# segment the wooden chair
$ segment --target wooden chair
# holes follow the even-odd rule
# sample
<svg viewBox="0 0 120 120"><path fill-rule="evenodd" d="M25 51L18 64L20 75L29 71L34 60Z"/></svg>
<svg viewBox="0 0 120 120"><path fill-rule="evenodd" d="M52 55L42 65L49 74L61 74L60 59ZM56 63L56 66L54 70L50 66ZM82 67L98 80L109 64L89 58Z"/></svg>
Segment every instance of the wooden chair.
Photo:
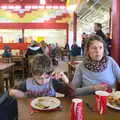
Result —
<svg viewBox="0 0 120 120"><path fill-rule="evenodd" d="M32 69L31 71L32 67L32 63L34 58L34 55L29 55L27 59L27 67L28 65L27 73L27 77L31 77L32 75Z"/></svg>
<svg viewBox="0 0 120 120"><path fill-rule="evenodd" d="M13 56L12 58L12 62L16 63L15 64L14 68L14 72L19 71L20 71L22 72L22 77L24 80L25 76L25 60L23 56ZM18 72L18 76L19 75L21 74Z"/></svg>
<svg viewBox="0 0 120 120"><path fill-rule="evenodd" d="M8 72L7 72L3 74L3 80L4 80L2 84L3 84L4 89L5 87L6 92L10 86L9 80L10 78L10 76ZM11 61L11 57L9 58L5 58L1 57L0 60L1 63L10 63Z"/></svg>
<svg viewBox="0 0 120 120"><path fill-rule="evenodd" d="M0 96L4 91L4 81L0 81ZM1 74L0 76L1 78Z"/></svg>
<svg viewBox="0 0 120 120"><path fill-rule="evenodd" d="M70 56L70 61L83 61L84 59L84 57L82 56Z"/></svg>

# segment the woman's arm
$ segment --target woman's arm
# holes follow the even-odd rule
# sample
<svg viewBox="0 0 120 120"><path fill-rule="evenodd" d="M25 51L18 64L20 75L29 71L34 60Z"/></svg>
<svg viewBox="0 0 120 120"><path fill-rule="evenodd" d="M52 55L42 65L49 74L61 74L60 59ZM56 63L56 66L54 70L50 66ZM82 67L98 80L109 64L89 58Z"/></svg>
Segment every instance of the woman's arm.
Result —
<svg viewBox="0 0 120 120"><path fill-rule="evenodd" d="M83 77L82 72L80 68L82 66L79 66L76 70L74 76L74 77L71 84L74 88L76 91L76 93L78 96L83 95L87 95L92 94L97 90L106 90L108 86L104 84L99 84L93 85L83 86L83 80L84 82L82 75Z"/></svg>
<svg viewBox="0 0 120 120"><path fill-rule="evenodd" d="M75 73L73 79L71 83L72 86L75 90L77 95L87 95L91 93L93 93L93 88L94 87L90 86L83 87L82 82L83 84L82 72L80 68L80 65L76 68Z"/></svg>

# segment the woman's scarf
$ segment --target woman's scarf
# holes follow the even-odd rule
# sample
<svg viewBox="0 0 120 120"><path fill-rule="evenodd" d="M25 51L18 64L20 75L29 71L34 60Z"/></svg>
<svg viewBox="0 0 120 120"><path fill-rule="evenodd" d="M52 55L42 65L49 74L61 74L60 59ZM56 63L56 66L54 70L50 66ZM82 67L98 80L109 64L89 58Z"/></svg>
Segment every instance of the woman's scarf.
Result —
<svg viewBox="0 0 120 120"><path fill-rule="evenodd" d="M84 61L84 64L85 68L86 68L91 71L94 72L100 72L104 71L107 67L107 60L108 62L107 57L103 57L100 61L94 61L88 58L87 57Z"/></svg>

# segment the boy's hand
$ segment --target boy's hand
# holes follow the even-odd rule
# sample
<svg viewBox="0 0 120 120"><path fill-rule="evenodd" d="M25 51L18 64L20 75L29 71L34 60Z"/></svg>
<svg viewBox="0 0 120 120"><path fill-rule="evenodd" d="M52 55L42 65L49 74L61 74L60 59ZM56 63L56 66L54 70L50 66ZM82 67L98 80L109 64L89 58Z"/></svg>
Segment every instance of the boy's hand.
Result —
<svg viewBox="0 0 120 120"><path fill-rule="evenodd" d="M16 89L10 89L9 91L9 95L12 96L14 96L18 98L21 98L25 96L24 92L21 91Z"/></svg>
<svg viewBox="0 0 120 120"><path fill-rule="evenodd" d="M10 89L9 91L9 95L12 96L16 95L15 94L15 93L14 89Z"/></svg>
<svg viewBox="0 0 120 120"><path fill-rule="evenodd" d="M69 83L69 79L68 78L64 73L65 72L55 72L52 74L52 78L57 80L60 79L66 83Z"/></svg>

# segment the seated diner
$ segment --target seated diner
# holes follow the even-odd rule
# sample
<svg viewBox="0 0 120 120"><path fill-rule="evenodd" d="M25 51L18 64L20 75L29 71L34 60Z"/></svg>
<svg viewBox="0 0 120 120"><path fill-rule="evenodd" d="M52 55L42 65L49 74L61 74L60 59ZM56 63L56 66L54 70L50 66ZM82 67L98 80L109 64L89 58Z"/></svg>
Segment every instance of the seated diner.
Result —
<svg viewBox="0 0 120 120"><path fill-rule="evenodd" d="M110 92L113 87L115 89L117 81L119 84L120 80L120 70L119 66L113 58L109 56L107 56L107 52L106 45L101 37L97 35L93 34L88 38L88 40L85 47L85 54L83 62L80 63L75 72L74 77L71 84L75 89L78 95L87 95L92 94L96 91L99 90L107 91L106 90Z"/></svg>

